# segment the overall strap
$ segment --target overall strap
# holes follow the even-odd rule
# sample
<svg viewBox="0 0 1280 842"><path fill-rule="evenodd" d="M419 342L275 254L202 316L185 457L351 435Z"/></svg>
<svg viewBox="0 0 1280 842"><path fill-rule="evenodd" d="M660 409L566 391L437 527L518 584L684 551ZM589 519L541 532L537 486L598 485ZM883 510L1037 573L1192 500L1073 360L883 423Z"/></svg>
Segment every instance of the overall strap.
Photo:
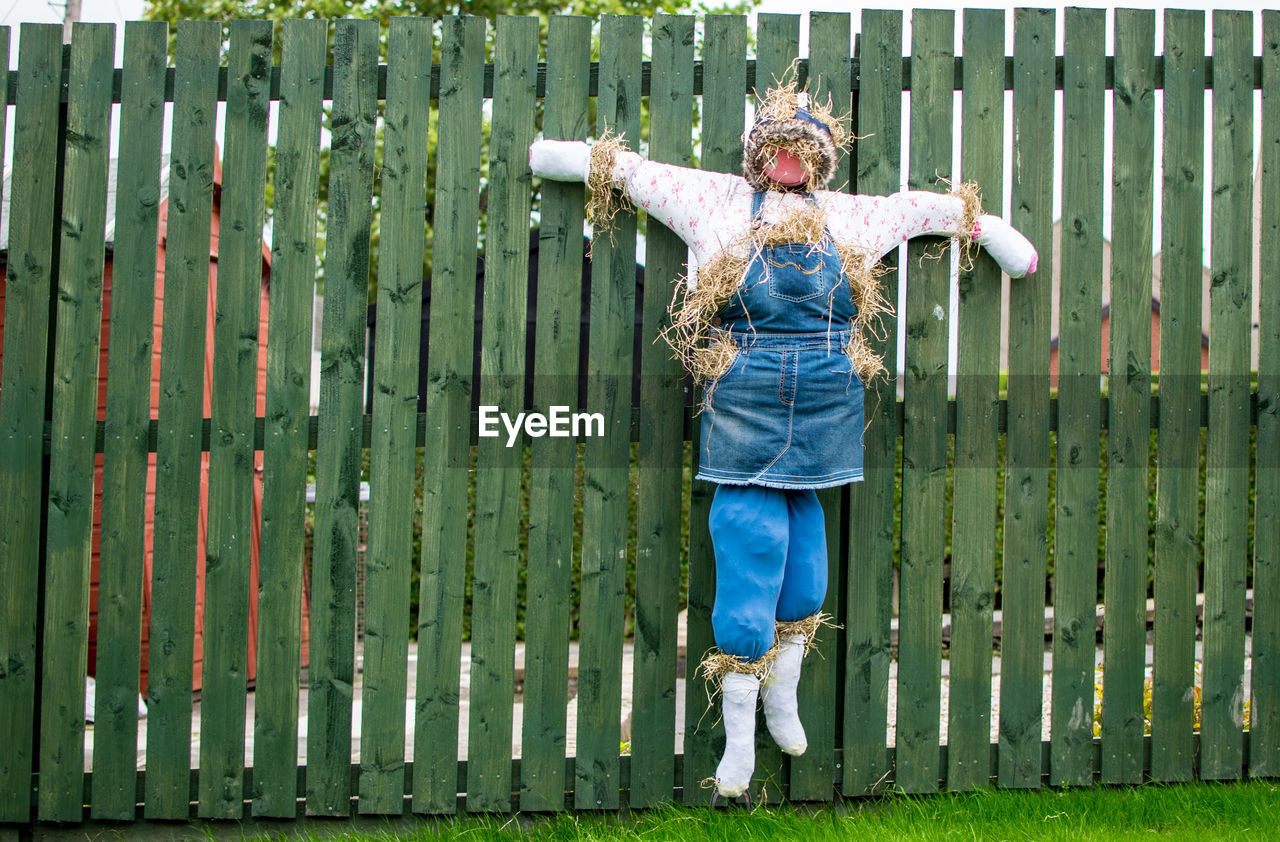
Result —
<svg viewBox="0 0 1280 842"><path fill-rule="evenodd" d="M763 204L766 193L765 191L756 191L753 195L752 202L751 223L753 228L759 228L763 223L762 216ZM811 192L805 192L801 194L811 203L816 204L816 198Z"/></svg>

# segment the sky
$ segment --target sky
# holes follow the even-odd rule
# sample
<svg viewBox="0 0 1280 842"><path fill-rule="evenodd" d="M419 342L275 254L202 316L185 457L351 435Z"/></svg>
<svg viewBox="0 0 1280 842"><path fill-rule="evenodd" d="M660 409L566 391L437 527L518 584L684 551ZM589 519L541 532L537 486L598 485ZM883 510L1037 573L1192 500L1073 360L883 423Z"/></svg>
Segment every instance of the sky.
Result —
<svg viewBox="0 0 1280 842"><path fill-rule="evenodd" d="M6 8L5 15L0 20L0 25L15 25L22 22L57 23L62 21L64 13L63 4L41 0L0 0L0 8ZM142 18L143 0L82 0L81 20L96 22L120 22Z"/></svg>
<svg viewBox="0 0 1280 842"><path fill-rule="evenodd" d="M14 28L11 34L11 68L16 67L17 55L18 26L22 23L61 23L64 15L63 3L44 0L0 0L0 10L4 10L4 16L0 20L0 25L8 25ZM145 0L82 0L81 20L88 22L116 22L118 31L125 21L142 19ZM122 61L122 39L117 31L117 64Z"/></svg>

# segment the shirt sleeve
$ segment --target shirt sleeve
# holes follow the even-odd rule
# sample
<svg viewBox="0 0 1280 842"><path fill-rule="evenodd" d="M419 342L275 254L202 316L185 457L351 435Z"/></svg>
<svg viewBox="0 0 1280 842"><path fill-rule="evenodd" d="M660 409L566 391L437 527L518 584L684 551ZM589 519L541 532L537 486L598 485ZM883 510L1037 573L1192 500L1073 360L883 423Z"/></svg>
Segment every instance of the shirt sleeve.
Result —
<svg viewBox="0 0 1280 842"><path fill-rule="evenodd" d="M670 229L690 247L701 260L715 253L723 244L726 229L742 227L743 222L737 194L739 182L746 183L738 176L649 161L632 152L621 151L616 155L613 172L614 184L624 191L633 204Z"/></svg>
<svg viewBox="0 0 1280 842"><path fill-rule="evenodd" d="M966 202L957 196L926 191L907 191L881 197L871 196L834 194L833 203L834 226L838 229L837 237L856 242L880 257L912 238L931 235L942 236L969 235L970 231L963 229L973 221L966 221Z"/></svg>

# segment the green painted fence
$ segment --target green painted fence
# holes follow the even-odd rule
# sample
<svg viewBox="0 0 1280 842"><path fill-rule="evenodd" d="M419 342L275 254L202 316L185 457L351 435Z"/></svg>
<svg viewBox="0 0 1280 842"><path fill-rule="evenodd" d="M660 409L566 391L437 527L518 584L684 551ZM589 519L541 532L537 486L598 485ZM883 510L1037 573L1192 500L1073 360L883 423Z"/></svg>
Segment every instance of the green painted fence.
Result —
<svg viewBox="0 0 1280 842"><path fill-rule="evenodd" d="M579 140L611 128L660 161L735 172L751 93L791 65L863 135L839 166L840 189L875 194L969 179L1039 247L1039 273L1007 287L986 255L958 264L922 259L941 243L917 242L887 260L882 283L901 311L875 340L898 380L872 387L865 483L825 493L835 629L825 629L801 690L809 753L786 759L761 731L757 784L770 799L819 800L877 792L1280 776L1280 268L1269 245L1280 239L1280 12L1265 11L1257 56L1252 13L1168 11L1160 44L1152 11L1114 11L1114 54L1106 54L1104 10L864 12L766 16L709 17L395 20L384 33L371 21L181 22L169 68L164 23L127 25L123 67L112 71L113 28L79 24L65 49L56 26L22 25L0 120L14 129L6 178L0 424L0 833L34 822L612 809L703 800L724 734L691 667L712 644L709 487L687 482L698 431L678 366L655 340L686 251L670 231L627 215L580 273L584 187L531 179L525 152L534 136ZM603 415L603 436L524 438L525 449L479 435L474 399L512 411L574 404L585 351L585 411ZM99 545L95 722L84 723L92 547ZM134 712L144 615L150 637L144 740ZM311 347L319 348L319 413L307 410ZM323 327L311 336L316 267L324 268ZM370 482L368 549L359 541L361 479ZM269 266L269 330L258 335L262 268ZM154 312L163 322L155 395L150 392ZM377 344L366 341L367 304L376 283ZM216 300L207 270L211 232L218 237ZM117 177L108 189L110 137L119 126ZM257 581L257 636L249 635L250 582ZM200 695L192 695L196 642L202 649ZM7 66L12 32L0 27L0 62ZM634 283L642 231L646 284ZM421 331L421 302L430 290L430 330Z"/></svg>

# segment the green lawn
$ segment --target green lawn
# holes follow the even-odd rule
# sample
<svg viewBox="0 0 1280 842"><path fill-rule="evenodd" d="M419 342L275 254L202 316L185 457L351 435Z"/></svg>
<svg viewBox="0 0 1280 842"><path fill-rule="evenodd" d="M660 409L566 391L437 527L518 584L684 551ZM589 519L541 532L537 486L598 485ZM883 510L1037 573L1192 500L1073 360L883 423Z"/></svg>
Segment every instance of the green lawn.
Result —
<svg viewBox="0 0 1280 842"><path fill-rule="evenodd" d="M751 811L667 808L617 815L568 814L552 817L472 817L424 824L416 831L352 832L335 825L332 833L316 833L311 839L339 838L385 842L389 840L566 840L618 840L627 839L735 842L750 840L781 839L821 842L828 840L1117 840L1130 839L1217 840L1280 840L1280 781L1255 781L1246 783L1106 787L1032 792L996 791L917 797L893 795L878 799L850 801L835 807L759 807Z"/></svg>

